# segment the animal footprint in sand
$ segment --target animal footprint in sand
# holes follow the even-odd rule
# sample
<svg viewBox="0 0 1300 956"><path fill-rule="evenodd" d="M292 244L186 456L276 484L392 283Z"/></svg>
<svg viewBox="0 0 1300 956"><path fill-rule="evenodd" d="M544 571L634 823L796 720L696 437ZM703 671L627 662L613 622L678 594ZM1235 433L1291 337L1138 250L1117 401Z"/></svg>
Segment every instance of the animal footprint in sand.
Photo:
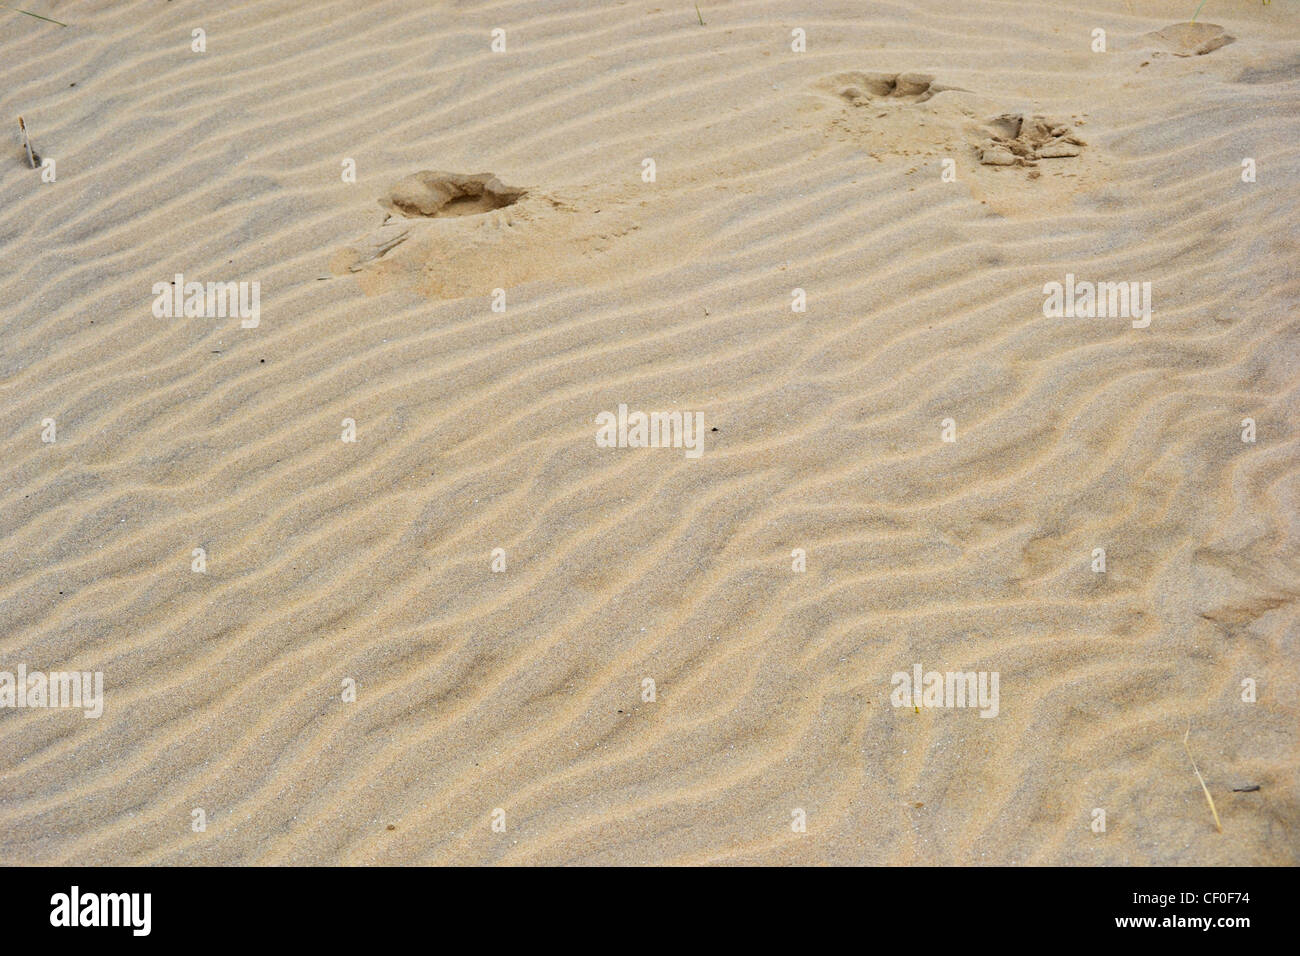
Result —
<svg viewBox="0 0 1300 956"><path fill-rule="evenodd" d="M959 89L936 83L933 76L920 73L903 73L899 74L856 72L837 74L829 80L831 86L838 88L840 96L854 106L866 106L879 105L879 101L887 99L895 102L918 103L927 101L939 92Z"/></svg>
<svg viewBox="0 0 1300 956"><path fill-rule="evenodd" d="M405 218L444 218L477 215L513 205L526 195L526 190L506 186L492 173L483 173L467 175L425 170L403 178L390 189L386 197L379 200L381 206Z"/></svg>
<svg viewBox="0 0 1300 956"><path fill-rule="evenodd" d="M1069 125L1040 116L1027 116L1019 114L1003 114L990 122L991 134L977 146L982 164L994 166L1037 166L1037 160L1078 157L1086 143L1074 134Z"/></svg>
<svg viewBox="0 0 1300 956"><path fill-rule="evenodd" d="M615 191L578 190L560 197L539 187L508 187L492 173L463 174L426 170L402 178L375 198L386 212L385 221L339 250L329 260L332 276L353 275L366 295L406 289L435 299L496 295L495 290L534 281L571 282L603 277L612 266L612 257L605 255L615 241L639 229L640 208ZM637 261L635 253L624 251L618 261Z"/></svg>
<svg viewBox="0 0 1300 956"><path fill-rule="evenodd" d="M953 148L960 139L961 97L938 97L940 93L967 93L971 91L937 83L932 75L920 73L880 73L856 71L830 75L817 82L814 88L823 101L835 103L829 125L832 135L847 139L865 150L877 161L888 155L935 155Z"/></svg>
<svg viewBox="0 0 1300 956"><path fill-rule="evenodd" d="M367 236L354 243L336 258L334 265L336 273L346 272L356 273L366 269L413 236L412 231L433 228L432 224L417 226L415 221L436 220L479 216L514 205L527 195L527 190L507 186L491 173L461 174L424 170L398 180L378 202L389 214L383 224ZM450 223L436 228L459 228ZM489 223L495 225L491 220L479 220L480 224Z"/></svg>
<svg viewBox="0 0 1300 956"><path fill-rule="evenodd" d="M1235 41L1236 38L1226 32L1222 26L1206 23L1185 22L1171 25L1160 30L1146 34L1144 38L1175 55L1184 57L1207 54Z"/></svg>

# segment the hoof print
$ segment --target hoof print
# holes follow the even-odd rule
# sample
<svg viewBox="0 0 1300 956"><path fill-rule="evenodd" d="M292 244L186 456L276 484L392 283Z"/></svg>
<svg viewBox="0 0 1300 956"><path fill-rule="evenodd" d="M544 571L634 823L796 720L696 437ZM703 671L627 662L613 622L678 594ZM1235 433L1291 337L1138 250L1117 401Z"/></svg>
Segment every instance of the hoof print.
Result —
<svg viewBox="0 0 1300 956"><path fill-rule="evenodd" d="M881 99L889 99L894 101L916 103L925 102L938 93L955 88L936 83L933 76L920 73L904 73L898 74L855 72L842 74L834 78L834 85L839 87L839 95L854 106L868 106Z"/></svg>
<svg viewBox="0 0 1300 956"><path fill-rule="evenodd" d="M488 173L467 175L425 170L404 178L394 185L379 204L394 214L407 218L443 218L478 215L515 204L526 194L526 190L505 186L495 175Z"/></svg>
<svg viewBox="0 0 1300 956"><path fill-rule="evenodd" d="M1214 24L1186 22L1171 25L1158 31L1146 34L1145 39L1177 56L1188 56L1205 55L1235 41L1236 38L1226 32L1223 27Z"/></svg>
<svg viewBox="0 0 1300 956"><path fill-rule="evenodd" d="M988 122L990 135L977 146L982 164L994 166L1035 166L1039 160L1077 157L1081 155L1085 142L1074 134L1068 125L1039 116L1027 116L1019 114L1004 114Z"/></svg>

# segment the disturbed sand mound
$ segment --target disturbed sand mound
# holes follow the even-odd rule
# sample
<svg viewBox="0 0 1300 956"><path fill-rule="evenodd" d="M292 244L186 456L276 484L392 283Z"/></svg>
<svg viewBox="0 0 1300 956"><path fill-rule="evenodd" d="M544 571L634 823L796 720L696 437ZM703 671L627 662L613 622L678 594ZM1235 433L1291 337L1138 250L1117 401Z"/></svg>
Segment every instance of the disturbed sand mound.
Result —
<svg viewBox="0 0 1300 956"><path fill-rule="evenodd" d="M539 189L509 186L491 172L468 175L426 170L401 178L378 198L379 205L389 212L384 221L336 251L329 260L334 276L353 275L367 295L404 288L432 298L499 295L496 290L535 279L565 283L610 271L614 263L635 255L632 240L640 229L643 211L629 200L629 190L613 188L568 190L557 193ZM684 236L675 247L689 249L691 240Z"/></svg>
<svg viewBox="0 0 1300 956"><path fill-rule="evenodd" d="M996 166L1036 166L1038 160L1078 157L1086 143L1076 135L1070 124L1035 115L1003 114L990 122L991 134L978 146L981 164Z"/></svg>

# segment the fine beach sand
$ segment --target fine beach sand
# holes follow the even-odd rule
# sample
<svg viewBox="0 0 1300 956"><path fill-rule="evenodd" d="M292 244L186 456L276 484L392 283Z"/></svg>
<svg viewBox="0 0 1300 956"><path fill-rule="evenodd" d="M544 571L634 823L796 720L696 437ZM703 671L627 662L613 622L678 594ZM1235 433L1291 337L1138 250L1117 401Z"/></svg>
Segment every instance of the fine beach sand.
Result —
<svg viewBox="0 0 1300 956"><path fill-rule="evenodd" d="M614 2L25 0L66 28L0 9L0 389L0 671L102 671L105 712L0 708L0 864L1294 864L1300 861L1300 367L1300 23L1294 3L1210 0L1197 18L1236 39L1202 55L1181 56L1205 38L1184 29L1197 0L700 2ZM420 171L489 175L523 195L499 209L408 220L397 184ZM914 667L1000 674L1000 712L891 706L891 676ZM705 449L597 447L595 416L619 408L702 412ZM1043 285L1066 279L1151 282L1154 319L1045 317ZM260 283L260 319L154 316L152 286L191 280ZM1071 155L1000 167L980 163L1002 116L1039 116ZM18 115L57 176L44 183L21 149ZM1215 822L1182 742L1186 739L1223 823Z"/></svg>

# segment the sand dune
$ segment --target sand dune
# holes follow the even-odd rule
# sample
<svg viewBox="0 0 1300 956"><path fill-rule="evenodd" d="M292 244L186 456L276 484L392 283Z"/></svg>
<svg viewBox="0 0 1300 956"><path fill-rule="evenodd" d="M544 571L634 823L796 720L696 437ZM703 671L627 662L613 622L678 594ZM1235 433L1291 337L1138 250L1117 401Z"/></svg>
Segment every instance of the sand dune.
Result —
<svg viewBox="0 0 1300 956"><path fill-rule="evenodd" d="M1290 4L1210 0L1191 29L1192 1L818 3L730 0L684 3L177 2L29 0L67 28L0 10L0 118L23 119L55 181L30 168L17 136L0 169L0 448L0 672L102 672L103 716L71 708L0 707L0 863L97 864L1294 864L1299 862L1300 430L1299 23ZM915 667L1000 676L996 717L968 708L893 705L894 677ZM598 445L597 415L635 411L702 413L702 449ZM174 314L169 282L258 283L257 316ZM1078 283L1123 283L1133 311L1089 316ZM1223 822L1218 833L1181 741L1187 739ZM1067 286L1074 315L1047 315L1047 284Z"/></svg>

